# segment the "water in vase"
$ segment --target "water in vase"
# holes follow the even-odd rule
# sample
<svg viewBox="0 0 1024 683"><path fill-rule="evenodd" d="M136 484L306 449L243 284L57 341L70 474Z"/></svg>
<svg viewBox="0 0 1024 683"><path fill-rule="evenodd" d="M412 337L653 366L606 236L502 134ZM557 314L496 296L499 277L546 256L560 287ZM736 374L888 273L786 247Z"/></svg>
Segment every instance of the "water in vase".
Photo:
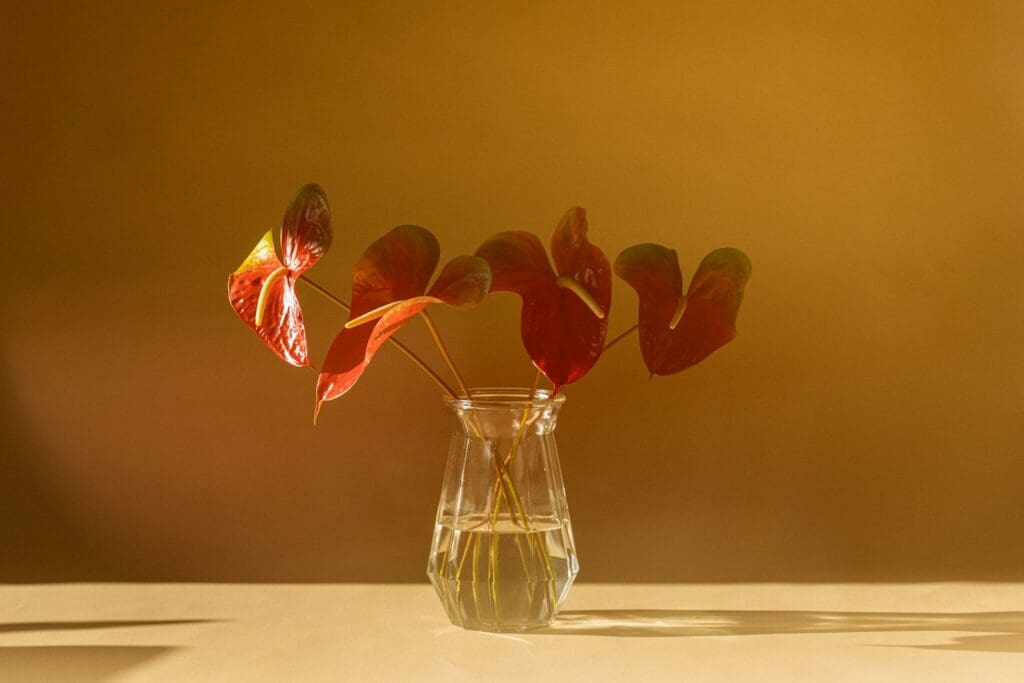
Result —
<svg viewBox="0 0 1024 683"><path fill-rule="evenodd" d="M484 517L461 519L457 524L446 518L435 525L434 546L429 574L452 619L465 628L493 631L522 631L544 626L553 618L578 569L568 530L555 520L525 523L506 514L494 520Z"/></svg>

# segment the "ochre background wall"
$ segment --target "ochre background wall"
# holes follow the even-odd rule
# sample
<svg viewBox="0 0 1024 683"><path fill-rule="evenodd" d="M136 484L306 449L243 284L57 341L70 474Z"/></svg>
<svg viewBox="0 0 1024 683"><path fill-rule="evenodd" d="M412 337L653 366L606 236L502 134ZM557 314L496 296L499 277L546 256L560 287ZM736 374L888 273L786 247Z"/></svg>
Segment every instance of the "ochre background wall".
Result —
<svg viewBox="0 0 1024 683"><path fill-rule="evenodd" d="M469 252L498 229L529 228L545 237L570 204L588 207L593 238L611 257L637 241L660 241L679 250L687 278L708 250L728 244L746 249L755 264L735 342L684 375L648 381L634 341L613 350L568 396L558 436L585 580L1024 579L1024 72L1024 10L1018 2L884 3L438 4L383 8L354 3L5 5L2 18L3 228L0 256L0 579L422 580L449 425L435 391L399 354L385 350L352 394L326 407L319 428L311 428L312 375L279 363L227 308L225 280L303 182L318 181L329 191L337 227L336 246L312 275L347 297L350 265L369 242L397 223L416 222L437 232L446 256ZM526 384L533 376L518 338L518 299L499 294L471 313L435 313L460 362L475 384ZM343 318L307 289L302 296L318 359ZM631 325L637 310L632 291L617 282L610 333ZM438 363L423 329L411 325L401 337Z"/></svg>

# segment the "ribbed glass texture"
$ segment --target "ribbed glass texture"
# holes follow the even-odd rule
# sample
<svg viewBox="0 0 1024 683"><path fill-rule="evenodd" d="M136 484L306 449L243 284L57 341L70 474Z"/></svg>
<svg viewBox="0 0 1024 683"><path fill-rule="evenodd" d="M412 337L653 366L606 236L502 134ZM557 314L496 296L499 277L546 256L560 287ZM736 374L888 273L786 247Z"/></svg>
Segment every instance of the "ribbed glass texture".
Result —
<svg viewBox="0 0 1024 683"><path fill-rule="evenodd" d="M565 396L552 399L546 390L500 389L475 389L470 399L446 400L454 418L453 433L437 514L427 572L452 623L468 629L492 631L525 631L550 625L579 570L554 435L556 420Z"/></svg>

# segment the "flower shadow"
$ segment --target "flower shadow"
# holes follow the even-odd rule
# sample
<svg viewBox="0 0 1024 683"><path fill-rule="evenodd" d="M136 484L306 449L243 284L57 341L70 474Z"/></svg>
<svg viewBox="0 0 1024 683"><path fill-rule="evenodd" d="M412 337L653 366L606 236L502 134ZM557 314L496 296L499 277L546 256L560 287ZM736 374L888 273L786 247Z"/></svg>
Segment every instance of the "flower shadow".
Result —
<svg viewBox="0 0 1024 683"><path fill-rule="evenodd" d="M130 669L181 648L161 646L116 646L112 645L94 646L61 645L57 646L0 646L0 683L34 681L45 681L49 683L99 683Z"/></svg>
<svg viewBox="0 0 1024 683"><path fill-rule="evenodd" d="M114 628L169 625L216 623L221 620L209 619L162 619L160 620L122 620L25 622L0 623L0 634L13 633L51 631L87 630Z"/></svg>
<svg viewBox="0 0 1024 683"><path fill-rule="evenodd" d="M1024 653L1024 612L931 613L927 612L758 611L643 609L615 609L611 610L579 610L562 612L551 626L540 632L555 635L580 635L626 637L678 637L875 632L920 632L939 631L982 632L990 635L958 638L952 643L911 646L926 648Z"/></svg>
<svg viewBox="0 0 1024 683"><path fill-rule="evenodd" d="M0 683L31 681L45 681L49 683L98 683L184 648L170 645L78 644L2 644L0 648ZM222 621L218 619L153 619L149 620L43 621L0 623L0 635L42 633L65 631L69 632L214 623Z"/></svg>

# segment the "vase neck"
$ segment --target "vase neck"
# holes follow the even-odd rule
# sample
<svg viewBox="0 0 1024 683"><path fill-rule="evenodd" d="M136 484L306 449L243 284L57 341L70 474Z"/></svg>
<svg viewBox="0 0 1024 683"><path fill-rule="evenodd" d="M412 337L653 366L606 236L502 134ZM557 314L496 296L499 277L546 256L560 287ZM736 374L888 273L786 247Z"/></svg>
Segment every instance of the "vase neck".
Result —
<svg viewBox="0 0 1024 683"><path fill-rule="evenodd" d="M551 433L555 428L560 409L565 400L564 395L557 395L552 399L550 390L539 389L532 392L527 388L480 388L471 390L469 398L445 399L446 404L457 419L457 423L468 437L489 440L538 436Z"/></svg>

